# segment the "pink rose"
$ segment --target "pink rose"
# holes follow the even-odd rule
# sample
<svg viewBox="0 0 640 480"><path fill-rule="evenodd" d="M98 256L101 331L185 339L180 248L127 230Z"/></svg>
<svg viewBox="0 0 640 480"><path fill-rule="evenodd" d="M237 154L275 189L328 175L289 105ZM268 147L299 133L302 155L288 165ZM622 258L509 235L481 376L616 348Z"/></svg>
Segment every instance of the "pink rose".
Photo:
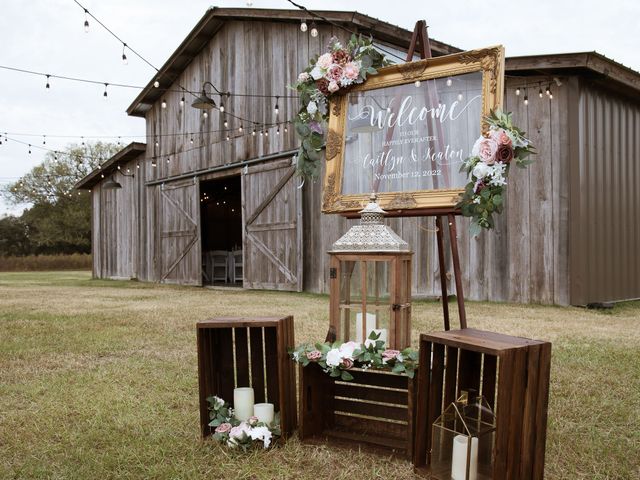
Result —
<svg viewBox="0 0 640 480"><path fill-rule="evenodd" d="M333 58L331 53L325 53L318 58L316 65L320 68L325 70L329 69L333 62Z"/></svg>
<svg viewBox="0 0 640 480"><path fill-rule="evenodd" d="M299 74L298 81L299 82L303 83L308 81L312 78L311 77L308 72L303 72Z"/></svg>
<svg viewBox="0 0 640 480"><path fill-rule="evenodd" d="M336 65L336 66L332 67L328 74L328 79L331 81L339 82L342 77L343 73L343 71L342 67Z"/></svg>
<svg viewBox="0 0 640 480"><path fill-rule="evenodd" d="M511 138L504 130L500 129L501 130L492 130L491 133L491 137L495 140L498 145L507 145L509 148L511 145Z"/></svg>
<svg viewBox="0 0 640 480"><path fill-rule="evenodd" d="M493 165L495 161L495 155L498 149L498 143L492 138L480 137L476 142L473 148L472 155L480 157L482 161L489 165Z"/></svg>
<svg viewBox="0 0 640 480"><path fill-rule="evenodd" d="M308 352L306 353L307 359L314 362L320 360L322 356L322 354L320 351L314 350L315 351Z"/></svg>
<svg viewBox="0 0 640 480"><path fill-rule="evenodd" d="M259 420L257 416L250 416L248 420L249 425L254 426L259 422Z"/></svg>
<svg viewBox="0 0 640 480"><path fill-rule="evenodd" d="M229 423L223 423L221 424L215 428L215 433L226 433L230 431L232 427L233 426Z"/></svg>
<svg viewBox="0 0 640 480"><path fill-rule="evenodd" d="M329 92L333 93L339 90L339 86L337 82L333 80L331 82L330 80L328 87L327 87Z"/></svg>
<svg viewBox="0 0 640 480"><path fill-rule="evenodd" d="M388 359L388 360L396 358L401 352L397 350L388 349L382 352L382 357Z"/></svg>
<svg viewBox="0 0 640 480"><path fill-rule="evenodd" d="M348 62L345 66L343 71L344 77L350 80L355 80L357 79L360 72L360 69L357 63L353 62Z"/></svg>
<svg viewBox="0 0 640 480"><path fill-rule="evenodd" d="M343 369L349 369L353 367L354 363L350 358L343 358L342 361L341 365Z"/></svg>

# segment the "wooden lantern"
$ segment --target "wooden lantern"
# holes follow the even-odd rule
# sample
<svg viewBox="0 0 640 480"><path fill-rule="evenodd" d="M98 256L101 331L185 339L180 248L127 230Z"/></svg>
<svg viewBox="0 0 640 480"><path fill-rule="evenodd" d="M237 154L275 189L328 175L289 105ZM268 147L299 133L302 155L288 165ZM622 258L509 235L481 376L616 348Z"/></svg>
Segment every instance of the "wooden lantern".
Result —
<svg viewBox="0 0 640 480"><path fill-rule="evenodd" d="M330 254L330 322L338 340L364 343L373 331L380 334L379 339L384 340L388 348L401 349L409 346L411 342L411 269L412 253L407 243L383 222L384 212L378 205L374 195L368 205L361 212L361 223L352 227L346 234L333 244Z"/></svg>

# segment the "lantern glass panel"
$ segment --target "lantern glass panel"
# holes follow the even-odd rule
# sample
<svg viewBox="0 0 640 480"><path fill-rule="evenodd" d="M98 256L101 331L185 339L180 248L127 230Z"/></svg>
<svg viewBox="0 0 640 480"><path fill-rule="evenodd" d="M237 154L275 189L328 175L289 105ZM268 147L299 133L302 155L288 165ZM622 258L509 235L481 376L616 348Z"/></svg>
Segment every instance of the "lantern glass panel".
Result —
<svg viewBox="0 0 640 480"><path fill-rule="evenodd" d="M468 401L465 395L448 406L439 418L433 423L430 462L430 466L432 478L445 480L476 480L491 479L493 471L493 449L495 433L495 417L484 397L476 397Z"/></svg>
<svg viewBox="0 0 640 480"><path fill-rule="evenodd" d="M360 303L361 299L361 282L360 261L340 261L340 303L348 305L352 303Z"/></svg>
<svg viewBox="0 0 640 480"><path fill-rule="evenodd" d="M378 306L383 305L388 305L390 301L389 289L390 281L389 275L390 271L390 261L366 261L366 267L367 281L366 290L367 306L372 305Z"/></svg>

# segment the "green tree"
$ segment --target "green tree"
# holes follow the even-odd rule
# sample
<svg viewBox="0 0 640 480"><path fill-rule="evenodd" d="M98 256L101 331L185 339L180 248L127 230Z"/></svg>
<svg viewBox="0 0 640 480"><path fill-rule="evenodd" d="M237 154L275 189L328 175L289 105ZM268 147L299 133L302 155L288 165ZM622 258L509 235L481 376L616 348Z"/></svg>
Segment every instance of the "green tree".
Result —
<svg viewBox="0 0 640 480"><path fill-rule="evenodd" d="M22 218L14 216L8 216L0 219L0 256L19 256L28 255L33 250L30 242L28 225Z"/></svg>
<svg viewBox="0 0 640 480"><path fill-rule="evenodd" d="M91 202L87 192L74 191L74 185L91 171L116 153L120 147L114 144L97 142L82 146L74 145L70 146L65 153L48 152L42 164L36 166L16 182L5 187L3 194L11 203L32 205L19 217L26 226L25 235L31 250L29 253L44 254L86 252L90 252L91 212Z"/></svg>

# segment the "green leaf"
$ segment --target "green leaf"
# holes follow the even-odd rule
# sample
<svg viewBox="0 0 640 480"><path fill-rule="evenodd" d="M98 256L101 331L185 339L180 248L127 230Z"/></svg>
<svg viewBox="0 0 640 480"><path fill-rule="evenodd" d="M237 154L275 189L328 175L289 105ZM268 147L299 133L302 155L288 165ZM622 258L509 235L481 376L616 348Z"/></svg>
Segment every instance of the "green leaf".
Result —
<svg viewBox="0 0 640 480"><path fill-rule="evenodd" d="M353 380L354 377L347 371L345 370L344 369L341 373L341 379L344 381L349 381Z"/></svg>

